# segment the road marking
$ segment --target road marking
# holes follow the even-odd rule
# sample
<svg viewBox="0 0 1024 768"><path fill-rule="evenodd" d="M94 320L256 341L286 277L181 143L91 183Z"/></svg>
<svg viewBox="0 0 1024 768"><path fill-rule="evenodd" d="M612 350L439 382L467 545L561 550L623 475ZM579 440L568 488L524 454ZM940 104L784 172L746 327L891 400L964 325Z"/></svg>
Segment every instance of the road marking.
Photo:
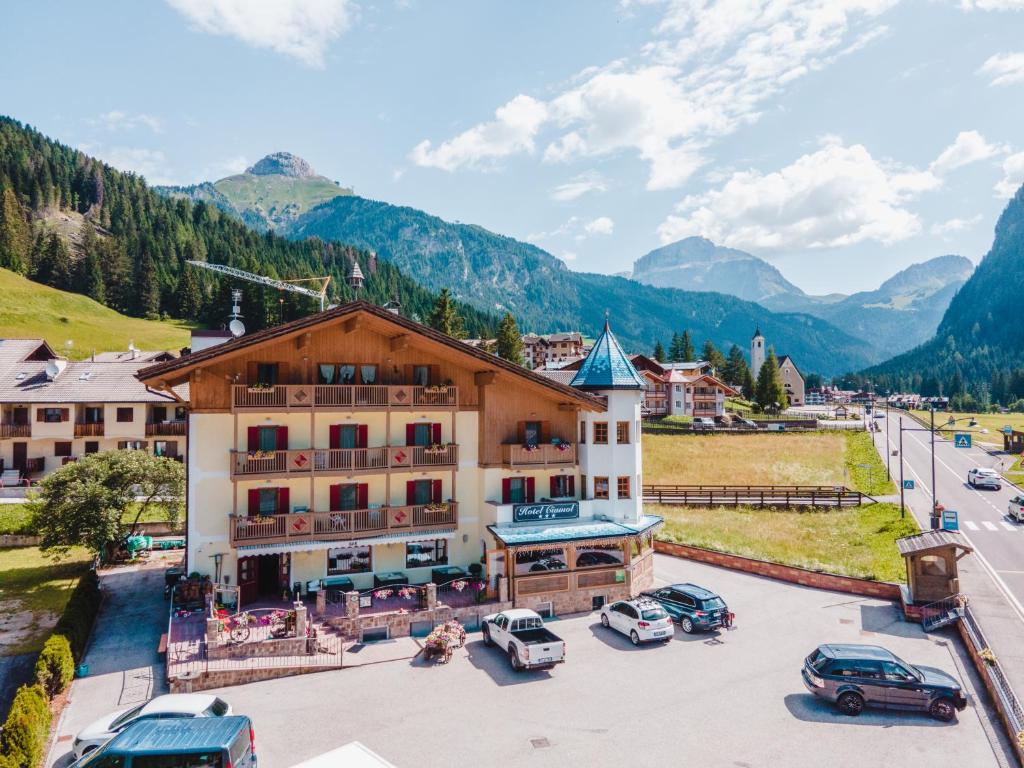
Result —
<svg viewBox="0 0 1024 768"><path fill-rule="evenodd" d="M996 531L998 530L997 526L993 523L989 521L982 521L982 525L988 530L992 531Z"/></svg>
<svg viewBox="0 0 1024 768"><path fill-rule="evenodd" d="M962 521L964 526L965 526L970 530L975 531L979 530L979 526L975 523L971 521Z"/></svg>
<svg viewBox="0 0 1024 768"><path fill-rule="evenodd" d="M1017 530L1016 526L1006 521L1000 521L1000 524L1007 530L1013 532Z"/></svg>

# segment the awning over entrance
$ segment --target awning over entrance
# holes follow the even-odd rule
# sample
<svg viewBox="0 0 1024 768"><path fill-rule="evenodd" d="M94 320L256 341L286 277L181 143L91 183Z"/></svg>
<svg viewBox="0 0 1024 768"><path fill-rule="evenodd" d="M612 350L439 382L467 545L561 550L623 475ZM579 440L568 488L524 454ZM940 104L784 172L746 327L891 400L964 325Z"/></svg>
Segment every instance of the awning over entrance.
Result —
<svg viewBox="0 0 1024 768"><path fill-rule="evenodd" d="M347 540L287 542L272 544L262 544L238 546L237 550L240 556L248 556L252 555L315 551L345 547L416 543L432 541L439 539L454 539L456 530L446 530L432 531L428 533L420 532Z"/></svg>
<svg viewBox="0 0 1024 768"><path fill-rule="evenodd" d="M534 526L498 525L487 526L493 535L508 547L525 546L561 542L569 542L628 537L635 536L652 530L663 523L663 518L655 516L643 515L638 523L615 522L600 520L583 520L575 522Z"/></svg>

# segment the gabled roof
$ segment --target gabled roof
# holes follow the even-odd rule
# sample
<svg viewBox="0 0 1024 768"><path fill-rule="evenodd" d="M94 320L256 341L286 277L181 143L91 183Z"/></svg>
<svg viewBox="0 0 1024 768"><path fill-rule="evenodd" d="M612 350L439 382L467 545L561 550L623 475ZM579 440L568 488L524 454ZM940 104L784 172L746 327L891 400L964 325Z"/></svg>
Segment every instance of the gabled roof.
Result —
<svg viewBox="0 0 1024 768"><path fill-rule="evenodd" d="M619 345L606 320L603 332L594 345L590 353L583 362L572 382L573 387L589 390L626 389L646 389L646 383Z"/></svg>
<svg viewBox="0 0 1024 768"><path fill-rule="evenodd" d="M664 375L666 369L663 364L645 355L639 354L630 355L630 360L638 371L647 370L657 375Z"/></svg>
<svg viewBox="0 0 1024 768"><path fill-rule="evenodd" d="M39 360L43 361L58 357L44 339L29 339L5 338L0 340L0 370L16 363L28 360Z"/></svg>
<svg viewBox="0 0 1024 768"><path fill-rule="evenodd" d="M148 363L144 360L121 362L98 362L86 361L68 362L56 378L50 380L46 374L46 362L29 360L0 370L0 402L51 404L69 403L127 403L131 402L172 403L177 399L169 393L161 393L149 388L136 377L137 372Z"/></svg>
<svg viewBox="0 0 1024 768"><path fill-rule="evenodd" d="M408 332L445 346L462 356L474 359L492 369L497 369L546 387L562 397L569 397L593 409L605 410L606 406L602 399L538 375L524 367L463 343L459 340L364 300L356 300L322 312L318 312L292 321L239 337L197 352L143 368L137 374L139 379L151 385L157 385L162 381L173 383L183 379L193 370L209 363L238 355L258 345L297 337L301 334L325 325L338 324L343 320L357 314L364 313L395 327L396 335Z"/></svg>
<svg viewBox="0 0 1024 768"><path fill-rule="evenodd" d="M958 532L939 529L897 539L896 543L899 553L904 557L910 554L926 552L953 546L971 553L973 549Z"/></svg>
<svg viewBox="0 0 1024 768"><path fill-rule="evenodd" d="M792 358L788 355L783 355L778 358L779 367L780 368L788 361L799 376L803 378L802 374L799 370Z"/></svg>

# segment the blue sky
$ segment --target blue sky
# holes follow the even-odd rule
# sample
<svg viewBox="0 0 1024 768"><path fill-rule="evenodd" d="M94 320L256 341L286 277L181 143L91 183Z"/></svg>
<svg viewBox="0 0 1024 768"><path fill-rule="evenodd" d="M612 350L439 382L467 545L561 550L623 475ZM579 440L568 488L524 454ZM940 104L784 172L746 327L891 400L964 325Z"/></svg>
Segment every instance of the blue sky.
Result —
<svg viewBox="0 0 1024 768"><path fill-rule="evenodd" d="M765 257L804 290L816 293L869 289L908 264L946 253L961 253L977 262L988 248L997 216L1024 176L1024 0L919 1L839 0L704 3L698 0L470 1L266 0L100 0L84 4L39 0L5 7L5 53L0 59L0 111L156 183L191 183L236 173L269 152L287 150L306 158L320 172L368 197L413 207L537 243L580 271L619 272L653 247L695 233Z"/></svg>

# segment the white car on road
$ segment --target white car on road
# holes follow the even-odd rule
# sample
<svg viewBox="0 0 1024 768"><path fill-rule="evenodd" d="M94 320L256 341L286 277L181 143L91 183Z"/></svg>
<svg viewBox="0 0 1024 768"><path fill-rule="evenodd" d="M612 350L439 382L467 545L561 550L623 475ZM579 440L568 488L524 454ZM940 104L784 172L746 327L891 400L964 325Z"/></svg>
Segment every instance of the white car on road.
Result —
<svg viewBox="0 0 1024 768"><path fill-rule="evenodd" d="M116 711L101 718L85 728L76 737L72 748L77 759L104 744L130 725L140 720L158 718L222 717L232 715L232 709L225 701L216 696L204 694L169 694L154 698L145 703L132 708Z"/></svg>
<svg viewBox="0 0 1024 768"><path fill-rule="evenodd" d="M1000 474L992 469L976 467L970 470L967 477L968 484L973 488L991 488L996 490L1000 490L1002 486L1002 478Z"/></svg>
<svg viewBox="0 0 1024 768"><path fill-rule="evenodd" d="M603 606L601 610L601 622L604 627L614 629L628 636L634 645L654 641L667 642L674 637L674 629L671 617L659 603L651 599L641 598L614 602Z"/></svg>
<svg viewBox="0 0 1024 768"><path fill-rule="evenodd" d="M1020 496L1015 496L1008 501L1008 516L1018 522L1024 522L1024 497Z"/></svg>

